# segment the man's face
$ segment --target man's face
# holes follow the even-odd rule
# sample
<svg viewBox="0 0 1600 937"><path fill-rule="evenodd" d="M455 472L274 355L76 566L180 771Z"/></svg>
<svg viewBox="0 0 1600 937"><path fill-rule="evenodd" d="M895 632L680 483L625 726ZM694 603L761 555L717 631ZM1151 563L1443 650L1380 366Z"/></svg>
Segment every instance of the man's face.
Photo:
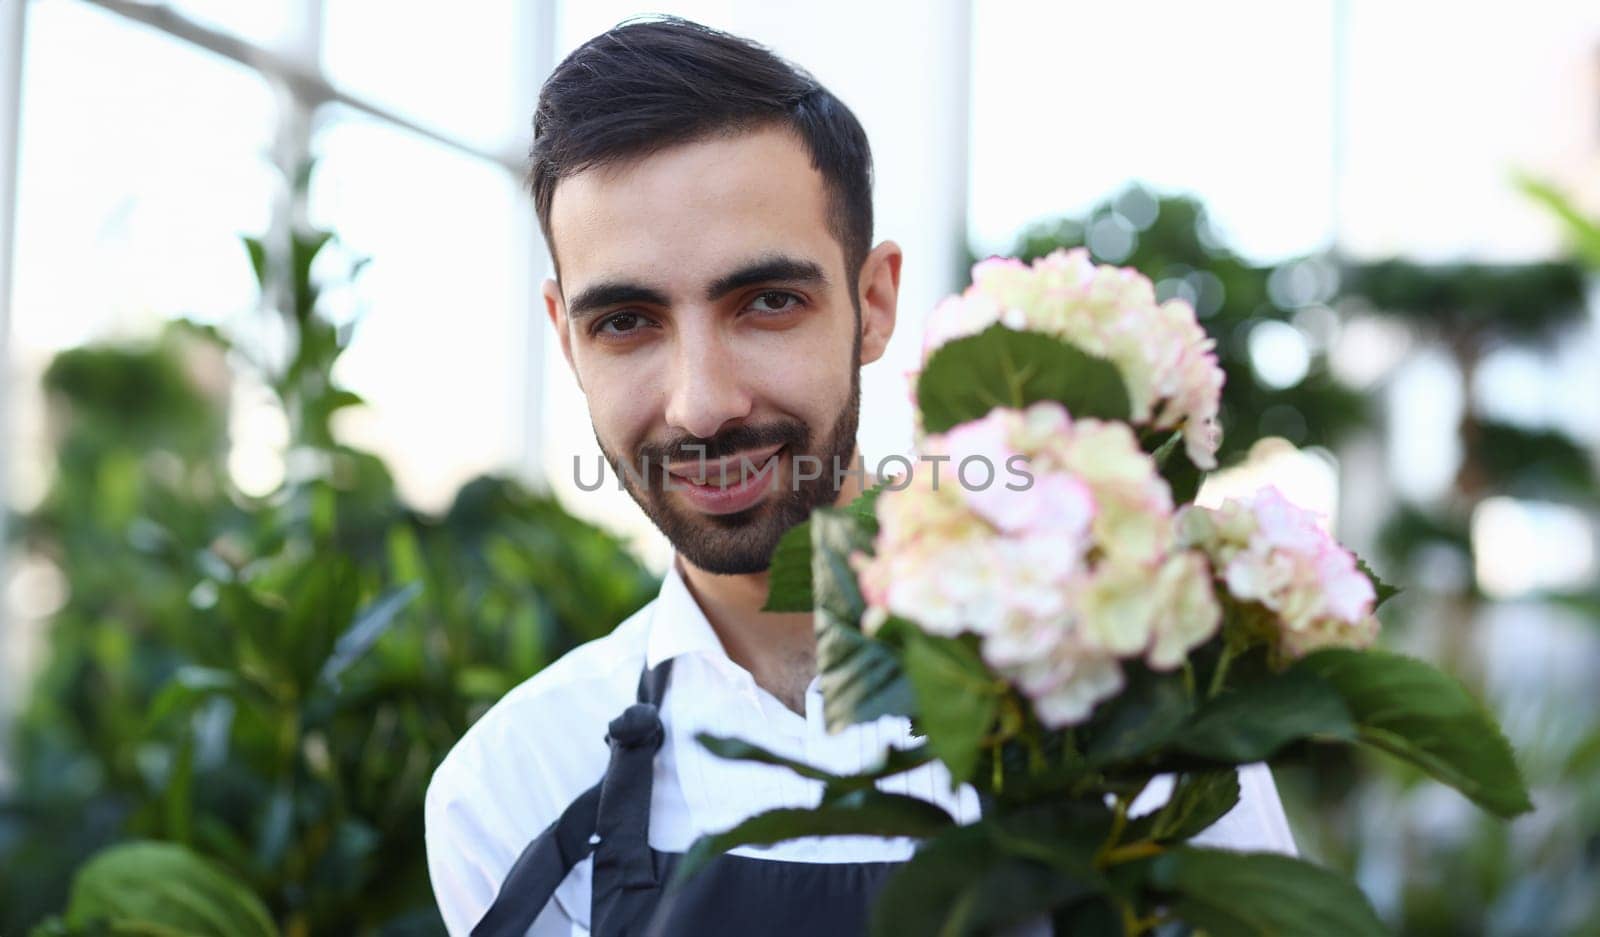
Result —
<svg viewBox="0 0 1600 937"><path fill-rule="evenodd" d="M730 574L763 571L781 534L837 495L833 465L853 468L862 338L842 247L828 228L826 188L800 140L785 129L764 129L682 145L622 165L586 171L561 180L554 193L549 227L559 255L562 282L545 284L548 311L587 400L598 443L634 499L686 559L708 572ZM883 347L869 327L871 358Z"/></svg>

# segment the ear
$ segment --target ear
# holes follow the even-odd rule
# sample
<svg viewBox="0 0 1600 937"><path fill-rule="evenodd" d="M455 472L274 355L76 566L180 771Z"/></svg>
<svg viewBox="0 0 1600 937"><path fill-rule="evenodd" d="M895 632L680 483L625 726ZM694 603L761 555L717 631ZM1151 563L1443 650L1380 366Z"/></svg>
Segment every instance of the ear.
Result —
<svg viewBox="0 0 1600 937"><path fill-rule="evenodd" d="M546 307L547 315L557 336L562 353L581 389L581 381L574 362L564 300L558 282L554 279L548 278L542 283L541 294Z"/></svg>
<svg viewBox="0 0 1600 937"><path fill-rule="evenodd" d="M863 264L858 284L862 334L861 351L861 364L875 362L883 353L893 333L896 320L898 292L903 252L895 241L885 240L872 249Z"/></svg>

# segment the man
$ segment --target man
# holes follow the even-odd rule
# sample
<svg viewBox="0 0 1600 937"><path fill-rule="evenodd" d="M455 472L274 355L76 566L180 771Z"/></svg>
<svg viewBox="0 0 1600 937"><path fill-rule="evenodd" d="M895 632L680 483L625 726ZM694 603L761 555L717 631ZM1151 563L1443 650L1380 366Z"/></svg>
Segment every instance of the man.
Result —
<svg viewBox="0 0 1600 937"><path fill-rule="evenodd" d="M870 768L888 747L913 744L906 720L892 716L833 735L824 726L810 616L763 613L770 556L780 536L817 506L847 503L865 479L827 469L855 466L860 367L881 356L894 329L902 255L892 240L872 245L871 160L865 133L849 109L813 79L752 43L676 19L627 23L583 45L558 66L542 90L535 126L530 185L557 275L542 291L551 323L586 398L597 441L632 496L677 550L658 598L605 637L579 647L507 695L472 728L438 769L427 795L427 844L434 891L451 934L531 932L540 935L640 933L649 919L666 934L860 934L873 888L916 847L912 840L821 836L735 852L697 878L707 884L672 907L659 906L662 872L697 838L774 807L814 805L821 787L784 769L714 758L693 739L697 731L733 735L841 773ZM1215 844L1294 850L1269 773L1260 767L1244 771L1242 802L1207 835ZM970 786L954 794L937 763L885 782L884 789L926 797L967 823L979 815Z"/></svg>

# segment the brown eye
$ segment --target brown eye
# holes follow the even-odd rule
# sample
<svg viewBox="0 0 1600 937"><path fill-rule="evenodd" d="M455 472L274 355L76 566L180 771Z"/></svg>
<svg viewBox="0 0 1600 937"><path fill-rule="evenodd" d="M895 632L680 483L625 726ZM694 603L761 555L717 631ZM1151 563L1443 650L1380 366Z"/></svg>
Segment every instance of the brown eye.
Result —
<svg viewBox="0 0 1600 937"><path fill-rule="evenodd" d="M597 334L621 335L630 333L638 330L642 318L639 314L631 312L621 312L608 317L601 323L596 330Z"/></svg>
<svg viewBox="0 0 1600 937"><path fill-rule="evenodd" d="M802 304L800 298L794 294L782 291L768 291L757 295L750 307L755 311L765 313L790 312Z"/></svg>

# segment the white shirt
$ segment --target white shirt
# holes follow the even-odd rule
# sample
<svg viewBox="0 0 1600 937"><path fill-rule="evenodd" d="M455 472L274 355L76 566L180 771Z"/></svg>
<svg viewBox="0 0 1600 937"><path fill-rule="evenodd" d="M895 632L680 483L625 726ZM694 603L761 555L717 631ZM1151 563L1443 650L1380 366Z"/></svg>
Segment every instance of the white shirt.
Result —
<svg viewBox="0 0 1600 937"><path fill-rule="evenodd" d="M492 902L502 881L522 850L577 797L601 779L610 757L605 738L608 723L634 702L642 666L676 658L661 713L666 738L655 760L648 842L659 851L682 852L701 834L724 831L760 811L789 806L811 807L820 802L822 782L798 777L783 767L720 759L694 741L697 731L733 736L841 774L869 770L881 761L886 748L918 745L905 718L889 716L830 735L825 725L818 679L807 688L804 717L787 708L728 655L673 563L656 598L607 635L576 648L514 689L487 712L452 749L431 780L425 800L426 842L432 889L452 937L467 935ZM1240 803L1197 841L1224 848L1296 852L1270 772L1264 764L1240 770ZM796 862L899 861L911 858L917 841L905 838L811 837L763 847L738 847L734 853ZM589 937L592 858L575 865L529 933L535 937ZM952 793L944 765L935 762L879 783L882 789L932 800L965 824L979 818L977 795L969 784ZM1133 805L1135 815L1161 805L1170 793L1170 779L1161 778Z"/></svg>

